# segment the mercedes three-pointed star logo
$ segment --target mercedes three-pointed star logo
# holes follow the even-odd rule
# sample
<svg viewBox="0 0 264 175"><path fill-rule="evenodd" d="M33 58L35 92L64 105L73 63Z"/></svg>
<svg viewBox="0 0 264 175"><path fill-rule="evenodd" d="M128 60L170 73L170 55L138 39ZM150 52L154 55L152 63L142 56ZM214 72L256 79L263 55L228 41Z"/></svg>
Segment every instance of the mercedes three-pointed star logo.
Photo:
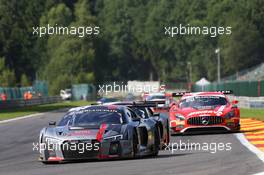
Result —
<svg viewBox="0 0 264 175"><path fill-rule="evenodd" d="M206 117L202 117L202 124L204 125L208 125L209 123L209 118L205 116Z"/></svg>

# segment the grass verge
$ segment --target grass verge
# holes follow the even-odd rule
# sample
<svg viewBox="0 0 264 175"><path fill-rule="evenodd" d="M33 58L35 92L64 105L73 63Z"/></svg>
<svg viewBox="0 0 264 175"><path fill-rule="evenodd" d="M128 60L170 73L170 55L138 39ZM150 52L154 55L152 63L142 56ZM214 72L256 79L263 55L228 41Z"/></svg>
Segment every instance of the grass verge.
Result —
<svg viewBox="0 0 264 175"><path fill-rule="evenodd" d="M81 101L74 101L72 102L64 102L51 104L41 105L29 107L22 108L10 109L0 110L0 120L2 120L14 118L32 114L37 113L50 111L59 109L68 108L74 107L87 105L92 103L93 102ZM264 109L249 109L241 108L241 113L240 111L241 117L242 118L252 118L264 121Z"/></svg>
<svg viewBox="0 0 264 175"><path fill-rule="evenodd" d="M240 111L241 118L252 118L264 121L264 109L247 109L241 108Z"/></svg>
<svg viewBox="0 0 264 175"><path fill-rule="evenodd" d="M28 107L21 108L9 109L0 110L0 120L2 120L14 118L23 116L37 113L50 111L59 109L68 108L87 105L92 103L91 102L83 101L75 101L69 102L68 101L64 102L51 104L40 105Z"/></svg>

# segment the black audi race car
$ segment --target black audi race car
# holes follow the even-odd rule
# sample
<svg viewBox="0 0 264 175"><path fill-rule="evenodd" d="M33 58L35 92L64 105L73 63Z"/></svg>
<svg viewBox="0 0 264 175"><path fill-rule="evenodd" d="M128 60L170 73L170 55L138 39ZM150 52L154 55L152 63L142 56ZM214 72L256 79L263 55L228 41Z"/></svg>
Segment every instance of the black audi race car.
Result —
<svg viewBox="0 0 264 175"><path fill-rule="evenodd" d="M159 136L159 132L155 121L150 118L142 119L133 109L126 106L114 105L97 105L93 106L87 106L73 109L66 113L58 123L50 122L50 126L42 129L39 136L40 152L40 160L44 163L70 161L84 159L97 159L120 158L131 158L145 156L149 155L154 156L158 155L160 141Z"/></svg>
<svg viewBox="0 0 264 175"><path fill-rule="evenodd" d="M155 102L139 101L135 101L137 102L115 102L112 104L119 105L124 105L131 108L132 109L143 119L151 119L155 121L156 122L159 133L160 139L160 146L161 148L169 144L170 140L169 120L169 117L163 113L156 113L154 112L154 108L156 109L158 105L159 105L163 102L158 101L157 103Z"/></svg>

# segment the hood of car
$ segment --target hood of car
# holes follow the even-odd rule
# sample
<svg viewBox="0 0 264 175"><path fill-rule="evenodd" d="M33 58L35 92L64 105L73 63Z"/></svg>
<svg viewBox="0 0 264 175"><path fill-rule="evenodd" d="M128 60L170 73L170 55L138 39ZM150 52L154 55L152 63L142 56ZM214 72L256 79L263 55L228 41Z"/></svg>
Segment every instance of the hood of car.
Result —
<svg viewBox="0 0 264 175"><path fill-rule="evenodd" d="M118 134L121 132L121 125L116 124L110 125L112 124L108 124L102 127L102 125L92 125L81 127L77 126L75 127L71 127L67 126L51 128L48 130L48 134L49 136L57 138L61 140L90 140L97 139L98 135L101 134L103 138L104 135L109 136L113 135Z"/></svg>
<svg viewBox="0 0 264 175"><path fill-rule="evenodd" d="M220 116L224 115L229 111L226 105L222 105L222 106L211 107L199 108L185 108L181 109L180 113L184 115L186 117L204 116Z"/></svg>

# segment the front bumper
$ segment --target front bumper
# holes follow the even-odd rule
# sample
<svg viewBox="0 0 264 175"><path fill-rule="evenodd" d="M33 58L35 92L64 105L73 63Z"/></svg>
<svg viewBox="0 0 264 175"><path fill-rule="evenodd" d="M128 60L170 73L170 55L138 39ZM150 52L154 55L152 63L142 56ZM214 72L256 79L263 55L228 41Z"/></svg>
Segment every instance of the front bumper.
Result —
<svg viewBox="0 0 264 175"><path fill-rule="evenodd" d="M200 124L199 121L194 120L193 122L192 120L190 125L190 121L184 120L185 121L172 120L171 122L171 126L170 128L171 134L175 134L180 133L201 131L207 132L214 131L236 131L240 130L240 126L238 117L233 119L228 119L216 120L214 119L212 123L206 124Z"/></svg>
<svg viewBox="0 0 264 175"><path fill-rule="evenodd" d="M76 149L72 149L75 147L71 147L71 149L67 149L63 148L63 143L64 145L65 141L59 144L59 149L53 150L49 150L45 149L44 151L40 152L40 158L39 160L43 162L60 162L65 161L84 160L103 159L124 158L129 157L131 156L132 148L132 142L128 140L120 140L118 141L101 141L103 142L94 141L94 143L98 143L99 144L98 149L81 148L81 149L76 146Z"/></svg>
<svg viewBox="0 0 264 175"><path fill-rule="evenodd" d="M197 130L206 128L209 132L210 130L211 129L220 130L222 129L228 131L232 130L229 128L229 127L221 125L214 125L210 126L193 126L185 127L184 129L180 130L180 133L183 133L191 130L194 131L195 131L196 128Z"/></svg>
<svg viewBox="0 0 264 175"><path fill-rule="evenodd" d="M171 134L175 134L192 133L201 133L218 132L231 131L231 129L229 127L221 125L215 125L211 126L189 126L184 128L180 130L178 130L175 128L171 128Z"/></svg>

